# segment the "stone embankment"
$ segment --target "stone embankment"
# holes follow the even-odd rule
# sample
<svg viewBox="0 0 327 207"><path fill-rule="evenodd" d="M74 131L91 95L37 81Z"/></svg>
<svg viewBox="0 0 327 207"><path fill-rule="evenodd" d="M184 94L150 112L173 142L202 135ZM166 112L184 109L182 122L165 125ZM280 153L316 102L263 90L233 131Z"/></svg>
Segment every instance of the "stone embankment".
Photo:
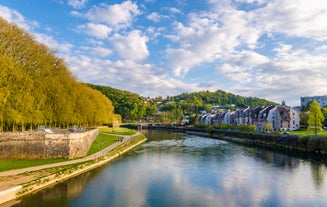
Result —
<svg viewBox="0 0 327 207"><path fill-rule="evenodd" d="M85 156L91 145L99 133L99 129L92 129L84 132L80 132L70 133L66 131L61 131L57 133L49 133L42 131L11 132L0 133L0 159L40 159L63 158L68 158L70 159Z"/></svg>
<svg viewBox="0 0 327 207"><path fill-rule="evenodd" d="M0 173L0 176L7 176L21 173L31 171L40 170L49 167L57 167L64 166L64 168L57 171L49 175L41 177L32 181L18 185L2 191L0 191L0 204L13 200L36 191L38 191L68 179L76 176L93 169L103 165L109 162L139 145L146 141L146 137L142 134L138 133L133 136L124 136L122 142L118 142L99 152L90 156L86 157L82 159L74 160L66 162L53 164L46 166L41 166L8 172L4 172Z"/></svg>

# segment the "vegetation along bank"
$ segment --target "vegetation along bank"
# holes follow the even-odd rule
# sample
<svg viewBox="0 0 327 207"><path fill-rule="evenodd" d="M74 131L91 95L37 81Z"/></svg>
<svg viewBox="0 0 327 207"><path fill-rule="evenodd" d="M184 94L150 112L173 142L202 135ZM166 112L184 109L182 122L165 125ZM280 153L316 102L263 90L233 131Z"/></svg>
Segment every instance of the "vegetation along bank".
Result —
<svg viewBox="0 0 327 207"><path fill-rule="evenodd" d="M256 133L252 132L247 132L235 130L230 130L214 129L210 127L206 128L188 127L181 127L159 126L150 126L149 129L162 130L167 130L185 133L194 134L219 139L231 141L242 144L264 147L266 148L305 155L312 155L318 158L327 158L327 136L315 135L306 135L302 136L298 135L292 135L287 133L281 134Z"/></svg>

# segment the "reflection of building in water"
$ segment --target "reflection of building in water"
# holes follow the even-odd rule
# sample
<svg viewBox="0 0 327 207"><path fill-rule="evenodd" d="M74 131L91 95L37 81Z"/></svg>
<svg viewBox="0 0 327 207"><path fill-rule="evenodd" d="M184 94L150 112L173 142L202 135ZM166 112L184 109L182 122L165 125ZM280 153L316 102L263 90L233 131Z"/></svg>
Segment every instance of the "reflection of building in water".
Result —
<svg viewBox="0 0 327 207"><path fill-rule="evenodd" d="M311 163L311 173L313 181L314 184L317 189L319 189L323 186L325 173L326 171L326 166L322 164L317 164Z"/></svg>
<svg viewBox="0 0 327 207"><path fill-rule="evenodd" d="M299 159L286 155L279 153L274 152L260 149L256 149L256 153L254 155L259 158L269 163L273 164L278 167L287 167L294 168L298 167L300 163Z"/></svg>

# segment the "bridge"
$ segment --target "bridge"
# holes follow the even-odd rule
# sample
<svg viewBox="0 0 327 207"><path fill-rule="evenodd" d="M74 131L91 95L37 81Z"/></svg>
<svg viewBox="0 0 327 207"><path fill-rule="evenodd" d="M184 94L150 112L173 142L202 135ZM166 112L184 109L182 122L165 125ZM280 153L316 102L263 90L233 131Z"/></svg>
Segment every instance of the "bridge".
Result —
<svg viewBox="0 0 327 207"><path fill-rule="evenodd" d="M150 125L155 125L160 123L154 123L140 122L132 122L130 123L122 123L118 126L131 125L136 125L141 132L142 130L142 129L145 125L146 127Z"/></svg>

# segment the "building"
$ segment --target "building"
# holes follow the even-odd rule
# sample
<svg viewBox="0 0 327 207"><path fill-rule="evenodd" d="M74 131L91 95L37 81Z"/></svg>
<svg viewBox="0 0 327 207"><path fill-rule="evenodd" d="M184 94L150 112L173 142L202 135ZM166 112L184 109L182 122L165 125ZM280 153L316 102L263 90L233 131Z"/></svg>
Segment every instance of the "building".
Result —
<svg viewBox="0 0 327 207"><path fill-rule="evenodd" d="M305 97L301 97L301 106L308 107L311 102L315 100L316 101L320 104L321 107L323 107L327 106L327 95L323 96L317 96Z"/></svg>
<svg viewBox="0 0 327 207"><path fill-rule="evenodd" d="M270 125L272 130L274 131L295 130L300 128L300 120L299 115L297 111L291 107L283 106L274 106L270 105L272 106L267 106L242 108L232 112L228 111L218 111L210 113L203 113L201 117L200 115L199 124L214 125L220 126L220 124L230 124L238 126L243 125L257 125L257 131L263 131L267 130L267 126Z"/></svg>

